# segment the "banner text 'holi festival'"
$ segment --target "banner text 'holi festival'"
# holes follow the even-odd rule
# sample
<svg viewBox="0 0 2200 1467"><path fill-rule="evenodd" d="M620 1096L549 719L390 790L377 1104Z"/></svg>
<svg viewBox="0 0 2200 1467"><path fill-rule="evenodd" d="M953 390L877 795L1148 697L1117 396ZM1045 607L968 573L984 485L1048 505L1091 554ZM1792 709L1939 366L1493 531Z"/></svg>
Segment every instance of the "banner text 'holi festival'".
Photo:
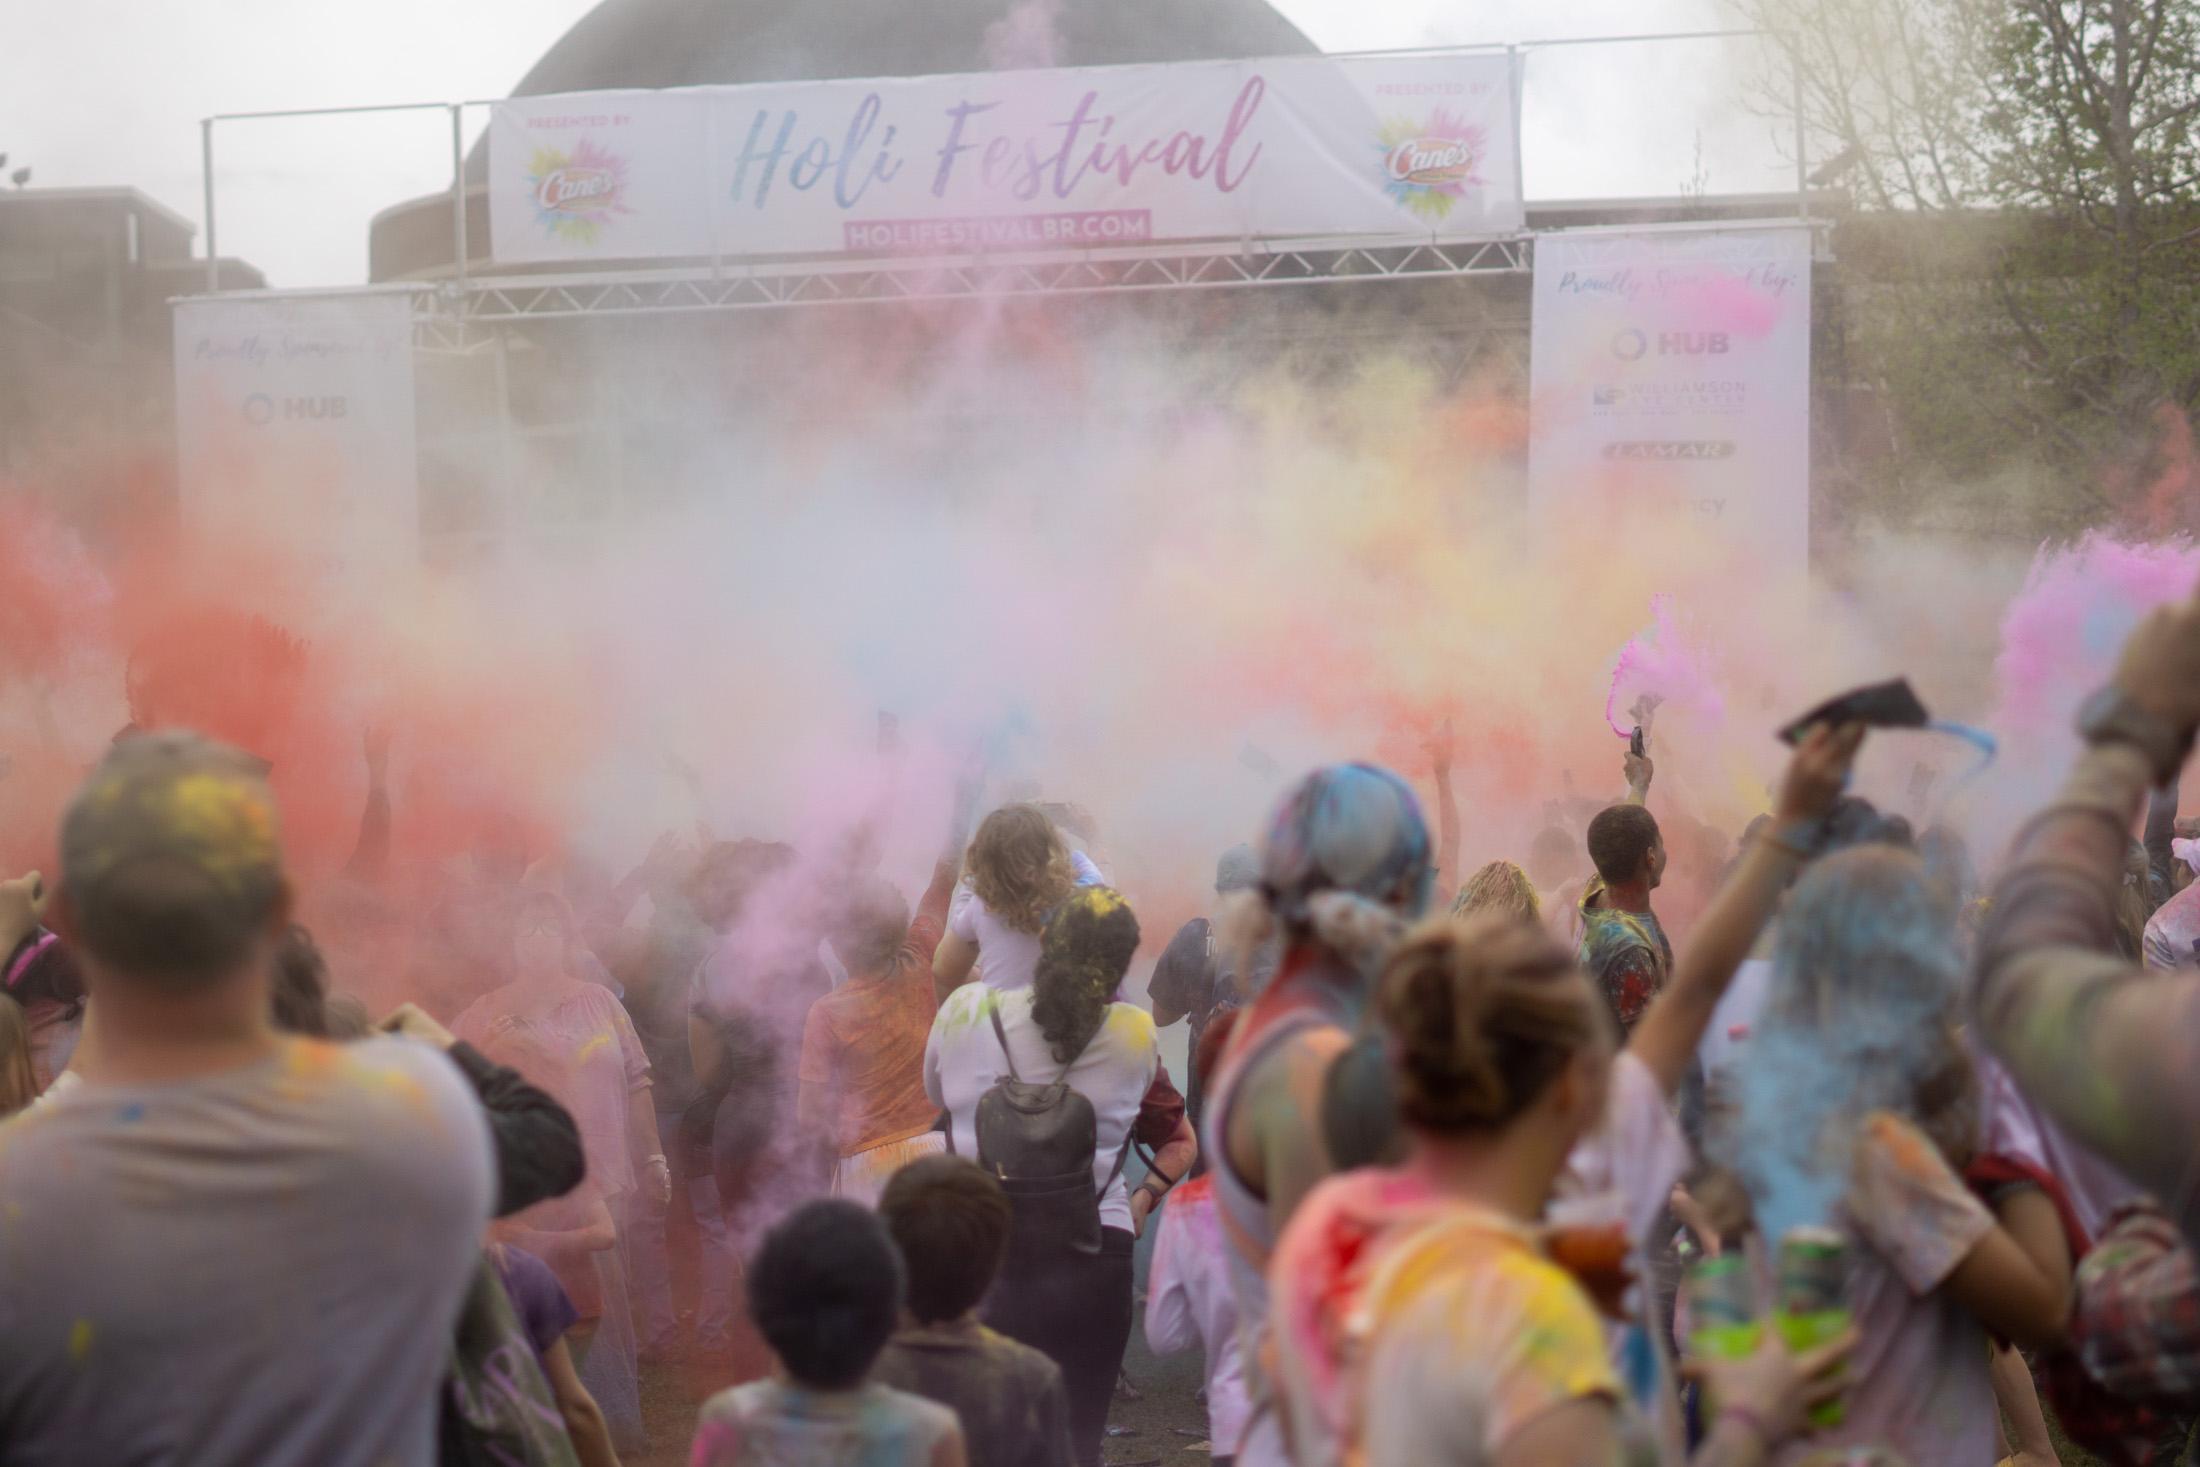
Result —
<svg viewBox="0 0 2200 1467"><path fill-rule="evenodd" d="M1518 78L1509 55L1481 53L1400 58L1301 58L517 97L494 106L490 132L491 224L495 259L511 263L632 259L930 255L1099 249L1219 240L1266 241L1338 237L1401 242L1514 234L1525 224L1517 152Z"/></svg>

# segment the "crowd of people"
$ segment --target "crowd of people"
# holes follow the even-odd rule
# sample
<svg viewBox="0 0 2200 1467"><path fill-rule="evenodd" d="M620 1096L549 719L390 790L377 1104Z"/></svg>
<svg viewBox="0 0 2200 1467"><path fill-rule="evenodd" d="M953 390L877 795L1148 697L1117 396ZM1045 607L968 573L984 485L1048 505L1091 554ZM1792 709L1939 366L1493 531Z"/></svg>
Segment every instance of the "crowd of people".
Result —
<svg viewBox="0 0 2200 1467"><path fill-rule="evenodd" d="M1448 739L1435 741L1436 832L1409 781L1367 763L1321 767L1292 785L1255 841L1220 855L1209 910L1160 943L1102 867L1080 808L984 800L968 778L915 904L880 868L875 820L815 853L753 840L660 846L626 881L595 884L559 853L488 849L425 927L450 939L441 967L377 1024L304 926L263 764L191 732L130 730L89 775L58 831L58 870L0 886L0 1464L613 1464L648 1448L639 1367L673 1353L714 1361L747 1329L770 1356L703 1402L689 1449L695 1467L1097 1467L1140 1297L1151 1349L1202 1353L1212 1460L1254 1466L2052 1462L2049 1421L2112 1463L2190 1461L2200 1409L2200 1203L2189 1124L2200 1115L2200 842L2178 821L2175 784L2200 728L2200 598L2145 622L2080 720L2085 752L1983 884L1960 835L1879 811L1849 790L1865 727L1819 724L1800 737L1770 809L1732 844L1715 896L1674 938L1656 910L1669 862L1646 751L1626 756L1627 796L1462 878ZM394 814L377 777L360 846L369 866ZM1160 1036L1188 1025L1181 1091ZM1150 938L1159 952L1141 1005L1133 967Z"/></svg>

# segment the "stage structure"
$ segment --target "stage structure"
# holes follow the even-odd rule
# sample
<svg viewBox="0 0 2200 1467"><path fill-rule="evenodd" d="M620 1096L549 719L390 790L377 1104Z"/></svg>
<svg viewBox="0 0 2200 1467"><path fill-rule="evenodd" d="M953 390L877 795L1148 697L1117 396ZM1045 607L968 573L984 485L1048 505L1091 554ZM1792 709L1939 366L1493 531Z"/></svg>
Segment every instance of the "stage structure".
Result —
<svg viewBox="0 0 2200 1467"><path fill-rule="evenodd" d="M327 462L354 463L364 442L377 479L417 473L372 498L347 487L328 533L463 560L543 521L579 520L705 477L704 466L666 462L651 423L685 422L769 389L823 306L883 310L972 300L1020 311L1137 313L1137 300L1181 300L1138 319L1206 360L1214 383L1272 364L1278 339L1343 369L1369 344L1412 352L1453 376L1492 356L1526 390L1528 278L1541 246L1594 251L1608 263L1642 248L1725 258L1728 246L1564 228L1587 211L1529 210L1520 158L1521 99L1535 45L1528 46L561 94L438 105L451 119L450 265L436 277L333 292L218 290L216 127L308 113L234 114L203 123L209 291L176 303L179 452L185 506ZM1780 225L1788 264L1801 249L1800 311L1778 330L1781 431L1808 421L1809 263L1815 241L1799 127L1796 190L1689 226L1688 238L1751 240ZM1546 409L1550 374L1537 362L1530 492L1541 501L1558 492L1545 439L1573 417ZM1227 312L1243 341L1216 349L1200 292L1319 285L1328 291L1266 292L1266 308ZM1674 502L1697 506L1724 497L1683 481L1713 470L1652 448L1642 468L1675 479ZM699 346L725 375L692 391L661 364ZM1807 514L1807 460L1771 489L1783 525ZM469 184L463 126L469 109L488 108L485 176ZM1633 406L1671 417L1691 384L1672 380ZM1557 301L1538 277L1534 298L1538 355ZM1752 34L1692 32L1616 39L1644 44ZM1741 279L1707 287L1732 308ZM1658 305L1661 320L1690 304L1685 292ZM411 353L389 349L410 323ZM411 392L416 415L389 407Z"/></svg>

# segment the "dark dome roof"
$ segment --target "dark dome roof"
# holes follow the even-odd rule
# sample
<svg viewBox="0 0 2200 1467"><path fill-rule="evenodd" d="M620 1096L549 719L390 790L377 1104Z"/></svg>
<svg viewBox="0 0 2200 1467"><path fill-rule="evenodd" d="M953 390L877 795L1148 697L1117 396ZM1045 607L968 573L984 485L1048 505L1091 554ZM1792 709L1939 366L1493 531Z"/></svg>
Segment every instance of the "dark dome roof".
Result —
<svg viewBox="0 0 2200 1467"><path fill-rule="evenodd" d="M966 72L993 68L987 35L1020 9L1052 32L1050 64L1072 66L1315 54L1318 48L1265 0L601 0L538 60L514 90L513 96L579 91ZM370 278L378 281L449 270L452 260L449 192L393 205L370 224ZM487 169L485 134L466 158L470 257L483 255L489 237L486 201L480 191Z"/></svg>
<svg viewBox="0 0 2200 1467"><path fill-rule="evenodd" d="M514 96L569 91L945 73L990 69L987 32L1020 7L1052 20L1054 64L1072 66L1312 53L1318 48L1264 0L934 0L602 0L543 55L514 90Z"/></svg>

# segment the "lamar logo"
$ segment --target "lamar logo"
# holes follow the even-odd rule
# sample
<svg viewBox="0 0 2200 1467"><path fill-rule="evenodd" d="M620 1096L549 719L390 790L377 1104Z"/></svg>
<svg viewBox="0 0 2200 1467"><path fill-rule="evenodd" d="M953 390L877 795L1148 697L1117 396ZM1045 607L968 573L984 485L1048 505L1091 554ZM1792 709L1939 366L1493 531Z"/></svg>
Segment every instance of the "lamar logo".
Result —
<svg viewBox="0 0 2200 1467"><path fill-rule="evenodd" d="M286 421L324 421L341 420L348 417L348 400L345 396L288 397L278 400L267 394L253 394L243 403L242 414L248 424L256 427L265 426L279 417Z"/></svg>
<svg viewBox="0 0 2200 1467"><path fill-rule="evenodd" d="M1605 445L1601 455L1607 460L1664 462L1725 460L1734 456L1736 445L1730 440L1639 440L1614 442Z"/></svg>
<svg viewBox="0 0 2200 1467"><path fill-rule="evenodd" d="M1730 351L1730 335L1725 332L1664 331L1655 337L1656 353L1661 356L1724 355ZM1631 362L1641 360L1650 350L1651 338L1642 330L1630 328L1617 333L1612 341L1612 352L1619 360Z"/></svg>

